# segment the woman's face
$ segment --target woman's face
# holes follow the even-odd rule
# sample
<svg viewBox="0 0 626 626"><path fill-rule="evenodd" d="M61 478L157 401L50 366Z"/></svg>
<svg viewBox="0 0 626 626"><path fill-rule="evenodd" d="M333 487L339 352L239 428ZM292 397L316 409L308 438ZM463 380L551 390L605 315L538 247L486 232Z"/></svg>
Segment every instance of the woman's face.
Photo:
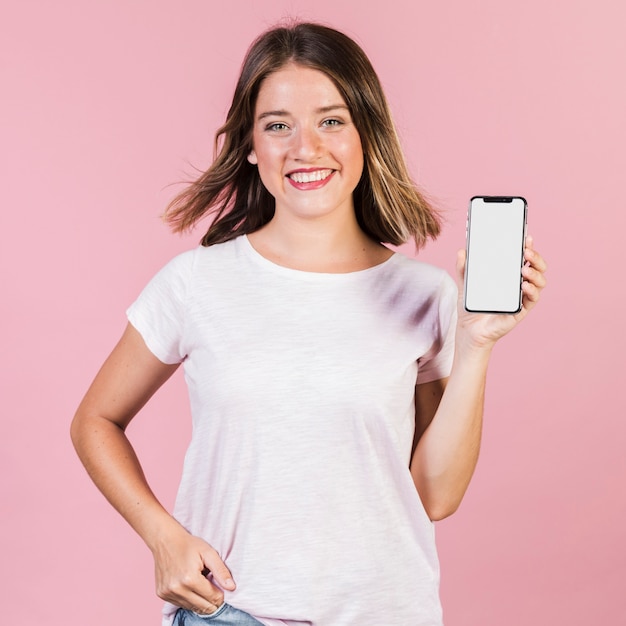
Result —
<svg viewBox="0 0 626 626"><path fill-rule="evenodd" d="M276 200L276 217L289 216L305 219L312 219L345 214L354 211L352 196L362 174L364 161L361 140L345 102L332 81L323 73L317 70L289 63L283 68L269 75L261 84L256 104L252 140L254 146L247 160L257 166L263 184Z"/></svg>

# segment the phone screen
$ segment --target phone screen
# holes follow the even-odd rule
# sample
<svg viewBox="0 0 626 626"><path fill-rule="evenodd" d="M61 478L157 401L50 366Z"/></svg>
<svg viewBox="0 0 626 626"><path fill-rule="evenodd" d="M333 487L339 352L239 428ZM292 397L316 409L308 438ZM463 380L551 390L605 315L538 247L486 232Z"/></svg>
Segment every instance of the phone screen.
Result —
<svg viewBox="0 0 626 626"><path fill-rule="evenodd" d="M521 275L526 223L527 203L523 197L497 196L483 196L471 198L468 214L467 233L467 256L465 274L465 309L471 312L516 313L521 309Z"/></svg>

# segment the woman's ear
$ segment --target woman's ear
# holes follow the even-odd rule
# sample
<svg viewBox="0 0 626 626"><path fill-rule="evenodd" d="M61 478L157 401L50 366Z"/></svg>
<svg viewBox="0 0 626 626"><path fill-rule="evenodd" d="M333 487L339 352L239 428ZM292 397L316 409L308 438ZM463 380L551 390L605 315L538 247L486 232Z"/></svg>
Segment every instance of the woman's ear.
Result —
<svg viewBox="0 0 626 626"><path fill-rule="evenodd" d="M247 159L251 165L257 165L258 162L256 154L254 150L250 150L252 151L248 154Z"/></svg>

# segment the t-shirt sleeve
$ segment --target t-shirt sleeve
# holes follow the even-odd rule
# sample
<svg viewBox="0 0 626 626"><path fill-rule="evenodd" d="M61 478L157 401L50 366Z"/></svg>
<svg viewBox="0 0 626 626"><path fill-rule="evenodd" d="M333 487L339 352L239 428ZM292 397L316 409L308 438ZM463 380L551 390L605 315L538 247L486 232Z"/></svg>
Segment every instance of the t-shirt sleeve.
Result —
<svg viewBox="0 0 626 626"><path fill-rule="evenodd" d="M450 373L453 361L457 314L458 289L455 283L448 273L444 273L438 292L438 311L434 326L435 338L432 347L418 362L418 370L417 385L448 377Z"/></svg>
<svg viewBox="0 0 626 626"><path fill-rule="evenodd" d="M183 346L187 292L193 269L193 250L177 256L160 270L149 282L126 312L128 320L141 335L150 351L163 363L172 364L181 362L186 356Z"/></svg>

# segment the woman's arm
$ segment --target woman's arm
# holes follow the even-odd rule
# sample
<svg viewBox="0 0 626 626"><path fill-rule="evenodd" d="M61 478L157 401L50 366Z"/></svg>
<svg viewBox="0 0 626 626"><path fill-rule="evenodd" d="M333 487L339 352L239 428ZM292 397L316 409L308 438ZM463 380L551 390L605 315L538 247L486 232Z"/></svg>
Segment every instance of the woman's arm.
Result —
<svg viewBox="0 0 626 626"><path fill-rule="evenodd" d="M125 433L125 429L136 414L163 383L171 376L178 366L164 364L150 352L138 331L129 324L119 342L103 365L81 403L71 424L71 437L77 452L93 481L109 501L145 541L154 555L157 592L160 597L177 605L203 613L212 613L223 601L223 592L212 584L202 573L207 568L221 587L232 591L235 586L230 573L215 550L204 541L189 534L161 505L149 487L137 457Z"/></svg>
<svg viewBox="0 0 626 626"><path fill-rule="evenodd" d="M425 431L416 443L411 463L411 473L427 513L432 520L440 520L450 515L458 508L468 486L477 462L480 446L486 375L491 352L496 342L522 321L539 300L540 293L545 285L546 263L533 248L532 239L528 238L526 243L522 285L523 300L521 313L514 315L471 314L464 311L462 304L462 288L459 294L459 316L456 333L455 354L450 377L446 380L416 386L416 412L420 411L416 423L419 429L421 424ZM457 266L460 282L462 282L465 259L465 253L460 251Z"/></svg>

